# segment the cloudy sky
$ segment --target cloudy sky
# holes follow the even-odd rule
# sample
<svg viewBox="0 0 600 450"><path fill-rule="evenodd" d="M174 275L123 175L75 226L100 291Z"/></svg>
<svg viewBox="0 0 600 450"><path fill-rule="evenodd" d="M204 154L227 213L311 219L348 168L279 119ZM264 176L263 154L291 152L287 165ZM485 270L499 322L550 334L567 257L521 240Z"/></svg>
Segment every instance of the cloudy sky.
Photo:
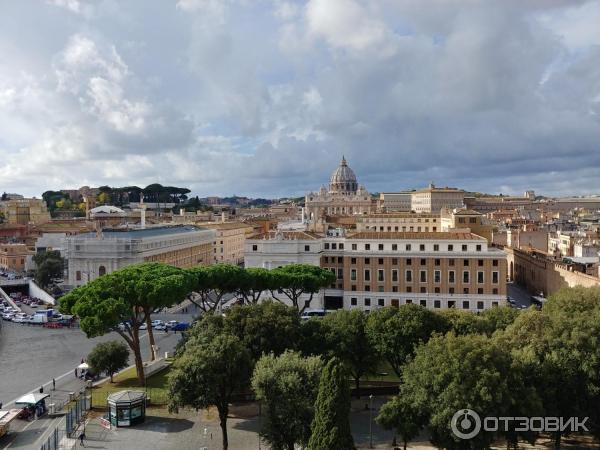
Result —
<svg viewBox="0 0 600 450"><path fill-rule="evenodd" d="M434 183L490 192L518 193L529 188L548 195L600 193L600 1L565 0L172 0L5 0L0 3L0 190L39 196L43 190L103 185L145 185L155 182L189 187L198 195L228 195L273 196L300 195L326 182L343 154L369 191L391 191Z"/></svg>

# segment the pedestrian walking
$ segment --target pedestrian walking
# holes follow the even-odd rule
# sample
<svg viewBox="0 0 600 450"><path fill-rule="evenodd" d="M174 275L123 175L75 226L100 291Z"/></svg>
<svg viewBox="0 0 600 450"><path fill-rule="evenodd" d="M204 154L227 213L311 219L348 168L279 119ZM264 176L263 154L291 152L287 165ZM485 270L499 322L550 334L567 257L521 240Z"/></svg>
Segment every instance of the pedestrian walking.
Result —
<svg viewBox="0 0 600 450"><path fill-rule="evenodd" d="M80 445L83 447L85 447L84 442L85 437L86 439L85 432L86 431L82 431L82 432L79 437L80 441Z"/></svg>
<svg viewBox="0 0 600 450"><path fill-rule="evenodd" d="M56 390L56 381L54 377L52 380L53 387L53 391Z"/></svg>
<svg viewBox="0 0 600 450"><path fill-rule="evenodd" d="M39 393L43 393L44 389L43 391L43 386L40 386Z"/></svg>
<svg viewBox="0 0 600 450"><path fill-rule="evenodd" d="M78 376L78 372L76 367L74 372L75 374L76 379Z"/></svg>

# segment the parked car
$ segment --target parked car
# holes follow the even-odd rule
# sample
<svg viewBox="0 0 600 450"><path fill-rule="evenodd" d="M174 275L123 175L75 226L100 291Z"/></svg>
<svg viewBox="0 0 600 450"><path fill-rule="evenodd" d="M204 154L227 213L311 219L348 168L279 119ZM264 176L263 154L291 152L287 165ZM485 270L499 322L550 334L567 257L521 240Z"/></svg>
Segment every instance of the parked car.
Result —
<svg viewBox="0 0 600 450"><path fill-rule="evenodd" d="M174 327L179 324L179 321L175 320L171 320L171 321L166 322L166 324L165 324L168 329L172 329Z"/></svg>
<svg viewBox="0 0 600 450"><path fill-rule="evenodd" d="M154 328L158 325L164 325L164 322L161 320L152 320L152 327Z"/></svg>
<svg viewBox="0 0 600 450"><path fill-rule="evenodd" d="M164 323L162 324L158 324L153 327L155 331L166 331L167 329L166 325Z"/></svg>
<svg viewBox="0 0 600 450"><path fill-rule="evenodd" d="M145 330L147 329L147 325L148 324L144 323L140 325L139 329L141 330Z"/></svg>
<svg viewBox="0 0 600 450"><path fill-rule="evenodd" d="M188 329L190 325L189 323L183 322L182 323L178 323L178 324L172 327L172 331L176 332L177 331L184 331Z"/></svg>

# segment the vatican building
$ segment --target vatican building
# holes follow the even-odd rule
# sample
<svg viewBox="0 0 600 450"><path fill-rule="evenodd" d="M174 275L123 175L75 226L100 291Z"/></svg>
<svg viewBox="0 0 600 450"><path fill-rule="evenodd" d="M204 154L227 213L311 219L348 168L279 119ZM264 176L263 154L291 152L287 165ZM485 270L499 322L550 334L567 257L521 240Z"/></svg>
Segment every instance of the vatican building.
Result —
<svg viewBox="0 0 600 450"><path fill-rule="evenodd" d="M344 157L331 176L329 187L322 186L318 192L309 192L305 198L305 209L306 219L312 231L324 231L327 216L347 216L368 214L375 211L376 203L364 186L359 185L354 171L348 165Z"/></svg>

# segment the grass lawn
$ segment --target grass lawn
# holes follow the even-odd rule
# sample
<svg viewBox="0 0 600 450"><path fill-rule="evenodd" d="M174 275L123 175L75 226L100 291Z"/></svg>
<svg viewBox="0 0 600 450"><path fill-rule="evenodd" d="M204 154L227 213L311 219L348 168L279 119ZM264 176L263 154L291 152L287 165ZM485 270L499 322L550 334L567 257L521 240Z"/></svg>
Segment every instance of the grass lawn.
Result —
<svg viewBox="0 0 600 450"><path fill-rule="evenodd" d="M170 366L165 369L149 377L146 381L146 386L140 385L136 373L135 367L129 368L117 375L113 377L114 383L107 381L97 386L92 389L92 408L106 408L106 398L112 393L123 390L146 390L148 396L153 404L165 404L168 398L167 378L171 368Z"/></svg>

